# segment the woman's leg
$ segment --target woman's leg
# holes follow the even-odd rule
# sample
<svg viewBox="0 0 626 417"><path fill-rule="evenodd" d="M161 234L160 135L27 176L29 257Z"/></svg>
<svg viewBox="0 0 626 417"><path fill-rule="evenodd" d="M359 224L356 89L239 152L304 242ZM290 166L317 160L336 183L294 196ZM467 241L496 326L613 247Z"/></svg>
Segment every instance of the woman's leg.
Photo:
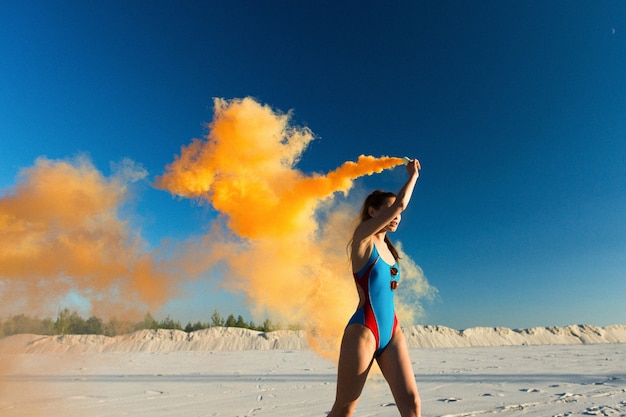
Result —
<svg viewBox="0 0 626 417"><path fill-rule="evenodd" d="M368 373L373 362L373 358L376 347L376 342L374 336L370 330L364 326L359 324L354 324L347 327L344 333L341 346L338 367L337 385L335 402L331 411L327 417L351 416L356 406L366 380Z"/></svg>
<svg viewBox="0 0 626 417"><path fill-rule="evenodd" d="M404 336L398 325L393 338L378 358L377 361L382 372L389 385L400 413L402 417L419 417L421 416L419 395L408 350Z"/></svg>

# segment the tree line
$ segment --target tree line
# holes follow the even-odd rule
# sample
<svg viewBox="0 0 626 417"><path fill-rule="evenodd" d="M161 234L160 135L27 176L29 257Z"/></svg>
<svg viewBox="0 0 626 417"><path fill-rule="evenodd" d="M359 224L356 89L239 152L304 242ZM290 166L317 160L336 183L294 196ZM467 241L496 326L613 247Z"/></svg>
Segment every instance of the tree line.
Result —
<svg viewBox="0 0 626 417"><path fill-rule="evenodd" d="M142 321L135 322L113 318L105 321L95 315L85 319L77 312L66 308L58 312L56 319L32 317L24 314L14 315L4 320L0 319L0 337L18 334L57 335L70 334L89 334L111 336L116 336L131 333L135 331L147 329L170 329L191 332L212 327L235 327L267 332L279 329L279 325L273 323L267 318L262 325L256 325L251 321L247 323L241 315L236 318L232 313L225 318L215 311L208 322L199 321L195 323L188 322L184 327L179 321L173 319L168 316L162 320L156 320L150 313L146 313ZM289 329L297 329L297 326L289 326Z"/></svg>

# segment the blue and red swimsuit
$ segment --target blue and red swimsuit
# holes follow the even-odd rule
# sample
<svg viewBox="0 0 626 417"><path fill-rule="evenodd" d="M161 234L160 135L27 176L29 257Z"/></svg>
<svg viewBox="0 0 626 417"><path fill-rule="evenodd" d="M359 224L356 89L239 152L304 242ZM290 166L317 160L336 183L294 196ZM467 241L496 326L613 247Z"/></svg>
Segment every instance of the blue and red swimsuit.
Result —
<svg viewBox="0 0 626 417"><path fill-rule="evenodd" d="M376 350L375 355L379 356L390 342L394 334L397 323L394 304L394 290L400 277L398 264L390 265L381 258L375 245L373 245L372 252L365 266L358 272L354 274L355 282L362 290L366 300L361 300L362 305L358 308L348 323L348 326L357 323L363 325L371 330L376 340Z"/></svg>

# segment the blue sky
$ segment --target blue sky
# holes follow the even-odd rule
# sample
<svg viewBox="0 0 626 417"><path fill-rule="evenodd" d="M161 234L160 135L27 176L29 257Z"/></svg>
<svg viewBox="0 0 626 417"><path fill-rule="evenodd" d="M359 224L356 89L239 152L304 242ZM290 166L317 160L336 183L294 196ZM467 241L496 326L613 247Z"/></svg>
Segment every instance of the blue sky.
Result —
<svg viewBox="0 0 626 417"><path fill-rule="evenodd" d="M412 202L395 237L438 290L439 300L425 303L421 323L463 328L478 326L530 327L578 323L609 325L626 320L626 188L624 162L626 158L626 9L624 1L502 1L297 2L277 1L183 2L148 1L89 3L77 1L0 1L0 157L0 189L11 194L21 169L31 167L40 156L59 161L85 153L104 175L110 175L110 162L129 158L149 171L146 179L134 185L132 199L121 213L155 248L164 239L184 239L203 231L215 212L150 186L189 141L206 133L205 124L212 119L213 97L229 99L249 96L280 111L293 111L293 123L310 128L316 136L296 167L306 173L325 173L361 154L417 157L424 167ZM170 301L157 313L185 320L208 320L212 311L249 315L241 297L202 282L188 286L189 294ZM357 180L358 189L398 189L404 176L395 170Z"/></svg>

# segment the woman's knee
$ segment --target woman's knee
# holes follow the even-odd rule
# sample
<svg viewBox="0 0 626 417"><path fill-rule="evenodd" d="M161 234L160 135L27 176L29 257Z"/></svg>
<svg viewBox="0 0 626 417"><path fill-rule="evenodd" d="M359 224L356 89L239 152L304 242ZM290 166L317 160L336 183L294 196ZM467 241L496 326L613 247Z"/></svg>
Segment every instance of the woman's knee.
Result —
<svg viewBox="0 0 626 417"><path fill-rule="evenodd" d="M352 416L356 408L356 402L341 403L335 402L330 412L326 417L348 417Z"/></svg>
<svg viewBox="0 0 626 417"><path fill-rule="evenodd" d="M411 393L407 395L401 406L400 412L403 417L419 417L421 414L421 400L419 395L416 391L415 393Z"/></svg>
<svg viewBox="0 0 626 417"><path fill-rule="evenodd" d="M411 400L413 406L418 412L421 408L421 400L419 394L420 393L415 393ZM418 414L419 416L419 413Z"/></svg>

